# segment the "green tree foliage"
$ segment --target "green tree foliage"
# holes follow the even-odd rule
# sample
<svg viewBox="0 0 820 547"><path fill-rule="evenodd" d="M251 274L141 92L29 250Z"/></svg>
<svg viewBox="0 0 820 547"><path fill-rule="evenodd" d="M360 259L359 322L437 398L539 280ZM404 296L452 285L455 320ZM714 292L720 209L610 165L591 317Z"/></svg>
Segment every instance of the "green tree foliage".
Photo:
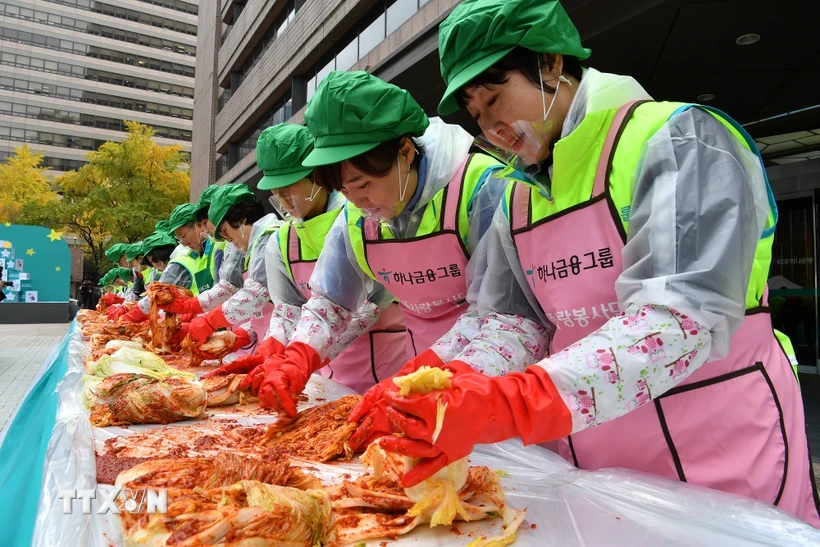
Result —
<svg viewBox="0 0 820 547"><path fill-rule="evenodd" d="M29 202L39 205L45 205L57 198L57 194L52 191L51 184L45 173L47 169L40 166L43 159L43 153L34 153L27 144L21 147L15 148L14 152L4 163L0 163L0 223L18 223L21 218L24 205Z"/></svg>
<svg viewBox="0 0 820 547"><path fill-rule="evenodd" d="M183 170L183 159L179 145L161 146L151 140L154 132L150 127L134 122L127 122L128 137L120 142L106 142L97 150L86 155L90 162L78 170L68 172L55 179L54 184L63 199L47 204L26 204L23 215L27 223L59 228L83 238L89 258L99 272L109 266L103 250L115 242L134 242L144 238L152 232L157 221L168 217L175 206L189 199L190 177L187 169Z"/></svg>

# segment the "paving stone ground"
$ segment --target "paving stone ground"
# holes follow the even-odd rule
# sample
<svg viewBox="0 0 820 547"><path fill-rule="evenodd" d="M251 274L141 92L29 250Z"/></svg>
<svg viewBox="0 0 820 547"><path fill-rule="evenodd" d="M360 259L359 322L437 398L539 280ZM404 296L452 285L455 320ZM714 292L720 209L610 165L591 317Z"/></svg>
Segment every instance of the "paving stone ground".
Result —
<svg viewBox="0 0 820 547"><path fill-rule="evenodd" d="M56 349L68 330L70 324L40 324L36 325L0 325L0 440L4 435L5 429L9 424L17 408L42 371L45 361Z"/></svg>

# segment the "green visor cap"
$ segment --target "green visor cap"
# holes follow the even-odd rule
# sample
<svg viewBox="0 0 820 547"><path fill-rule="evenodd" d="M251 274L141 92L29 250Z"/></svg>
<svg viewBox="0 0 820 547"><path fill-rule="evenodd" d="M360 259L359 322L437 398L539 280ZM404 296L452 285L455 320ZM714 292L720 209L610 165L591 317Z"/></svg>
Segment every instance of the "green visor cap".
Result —
<svg viewBox="0 0 820 547"><path fill-rule="evenodd" d="M167 222L167 228L169 233L173 232L186 224L195 220L195 214L197 210L196 205L189 203L183 203L175 208L171 214Z"/></svg>
<svg viewBox="0 0 820 547"><path fill-rule="evenodd" d="M208 212L208 217L215 228L215 233L214 238L220 241L219 232L219 226L230 209L239 202L253 200L255 195L246 184L229 184L222 187L220 191L213 196L212 202Z"/></svg>
<svg viewBox="0 0 820 547"><path fill-rule="evenodd" d="M309 103L305 115L306 125L315 139L314 149L303 162L304 167L315 167L338 163L357 156L374 148L383 142L406 135L414 137L422 136L429 125L428 117L409 92L363 71L350 72L332 71L322 82Z"/></svg>
<svg viewBox="0 0 820 547"><path fill-rule="evenodd" d="M448 115L460 109L454 95L463 87L504 57L516 47L520 46L538 53L552 53L572 56L582 60L590 56L591 51L583 47L577 30L558 0L463 0L439 26L439 45L440 69L447 86L438 108L439 114Z"/></svg>
<svg viewBox="0 0 820 547"><path fill-rule="evenodd" d="M160 232L155 232L145 239L143 243L142 252L143 255L148 255L154 248L165 246L176 246L177 242L175 238L166 233Z"/></svg>
<svg viewBox="0 0 820 547"><path fill-rule="evenodd" d="M170 230L168 229L169 225L169 221L167 220L159 220L155 225L155 233L162 233L169 234Z"/></svg>
<svg viewBox="0 0 820 547"><path fill-rule="evenodd" d="M307 127L299 125L283 123L265 129L258 138L256 146L256 157L257 165L264 175L257 186L260 190L269 190L285 187L293 184L306 177L312 172L312 168L306 168L302 164L306 157L314 150L314 139Z"/></svg>
<svg viewBox="0 0 820 547"><path fill-rule="evenodd" d="M130 280L132 276L132 270L129 268L124 268L120 267L114 269L115 273L114 277L119 278L126 282Z"/></svg>
<svg viewBox="0 0 820 547"><path fill-rule="evenodd" d="M105 252L105 256L112 262L116 263L119 259L125 252L127 245L122 243L117 243L108 248Z"/></svg>
<svg viewBox="0 0 820 547"><path fill-rule="evenodd" d="M143 254L143 242L141 241L129 245L126 247L125 254L127 260L130 261L135 259L139 256Z"/></svg>
<svg viewBox="0 0 820 547"><path fill-rule="evenodd" d="M209 185L203 192L200 196L199 200L195 206L195 212L201 211L201 209L210 207L213 197L220 188L220 186L216 185Z"/></svg>

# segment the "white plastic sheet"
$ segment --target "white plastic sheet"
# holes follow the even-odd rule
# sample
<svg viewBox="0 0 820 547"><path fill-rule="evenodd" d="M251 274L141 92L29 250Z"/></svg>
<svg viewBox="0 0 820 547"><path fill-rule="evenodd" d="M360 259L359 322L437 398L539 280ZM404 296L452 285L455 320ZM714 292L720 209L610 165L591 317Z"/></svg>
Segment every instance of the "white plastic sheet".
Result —
<svg viewBox="0 0 820 547"><path fill-rule="evenodd" d="M630 471L611 469L589 472L577 470L559 456L540 447L525 447L517 440L476 448L470 463L504 471L511 476L500 478L509 502L516 509L527 509L527 517L519 532L517 546L526 547L567 546L675 546L820 545L820 532L768 505L715 491ZM121 543L119 520L115 515L96 515L100 500L92 503L92 514L82 514L80 501L75 501L73 513L63 515L62 502L56 494L62 489L96 488L94 441L148 426L100 429L91 427L80 394L83 355L86 350L78 330L71 339L66 376L58 388L59 402L58 416L46 457L43 485L32 546L39 547L74 545L86 547L110 547ZM458 534L448 527L436 529L420 528L404 538L389 542L392 547L427 545L445 547L465 545L475 539L477 531L485 535L496 535L500 530L500 518L488 522L457 525ZM319 398L330 400L352 393L345 387L315 375L308 387L309 405ZM309 464L325 482L339 481L346 472L354 477L364 471L358 462L335 465ZM271 421L271 416L246 416L241 421L259 423ZM378 546L384 540L372 540L367 545Z"/></svg>

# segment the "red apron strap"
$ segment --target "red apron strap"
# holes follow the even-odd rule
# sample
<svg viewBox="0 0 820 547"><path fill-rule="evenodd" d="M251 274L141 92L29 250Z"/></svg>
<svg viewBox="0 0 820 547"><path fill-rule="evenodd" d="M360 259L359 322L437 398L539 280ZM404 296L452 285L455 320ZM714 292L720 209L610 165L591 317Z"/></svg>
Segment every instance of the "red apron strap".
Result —
<svg viewBox="0 0 820 547"><path fill-rule="evenodd" d="M514 231L526 228L529 222L529 211L531 195L531 189L524 184L517 183L513 186L511 198L511 222L512 230Z"/></svg>
<svg viewBox="0 0 820 547"><path fill-rule="evenodd" d="M301 260L300 244L298 236L296 232L296 228L292 223L289 227L288 240L288 262L290 263Z"/></svg>
<svg viewBox="0 0 820 547"><path fill-rule="evenodd" d="M616 113L606 137L600 157L596 173L592 197L600 196L606 189L606 185L611 168L611 164L617 142L634 109L643 101L630 101L619 108Z"/></svg>
<svg viewBox="0 0 820 547"><path fill-rule="evenodd" d="M464 174L466 167L472 156L468 155L462 163L457 171L451 179L447 186L444 205L443 216L442 229L446 231L457 231L458 217L460 197L461 191L464 185Z"/></svg>

